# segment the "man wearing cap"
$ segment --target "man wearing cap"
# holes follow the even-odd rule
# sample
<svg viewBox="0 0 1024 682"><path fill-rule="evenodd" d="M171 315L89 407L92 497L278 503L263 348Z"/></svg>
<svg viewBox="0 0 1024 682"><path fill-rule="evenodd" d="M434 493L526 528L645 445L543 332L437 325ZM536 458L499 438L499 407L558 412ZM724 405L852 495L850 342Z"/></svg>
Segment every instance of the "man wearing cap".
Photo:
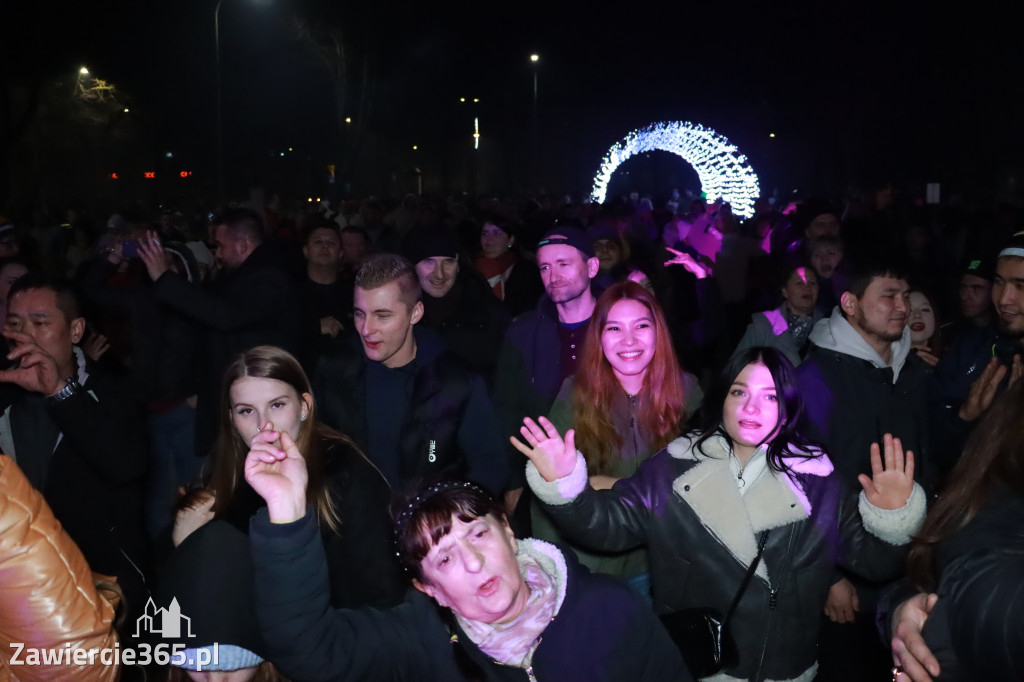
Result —
<svg viewBox="0 0 1024 682"><path fill-rule="evenodd" d="M987 258L970 258L964 265L959 285L960 320L957 326L962 333L979 327L988 327L995 323L995 310L992 300L993 281L995 274L992 261ZM944 340L948 343L952 341L952 337L948 337L943 329Z"/></svg>
<svg viewBox="0 0 1024 682"><path fill-rule="evenodd" d="M935 371L935 394L939 403L939 414L935 422L941 433L940 465L944 471L952 468L973 425L998 394L1021 376L1024 351L1024 232L1017 232L998 254L991 290L991 303L996 312L996 324L977 326L962 333L943 356ZM971 281L966 273L961 284ZM982 280L983 274L973 278ZM984 269L975 269L980 274Z"/></svg>
<svg viewBox="0 0 1024 682"><path fill-rule="evenodd" d="M424 295L422 299L424 311L419 327L433 330L445 343L452 352L463 359L484 378L488 385L492 386L500 347L512 318L491 291L482 276L471 267L462 268L462 249L456 234L450 229L440 226L420 226L408 232L403 242L404 254L414 264L419 282Z"/></svg>
<svg viewBox="0 0 1024 682"><path fill-rule="evenodd" d="M598 273L600 263L594 253L591 238L581 229L570 226L558 226L547 232L538 243L537 260L545 290L535 309L516 318L509 329L499 356L494 395L506 436L518 433L524 416L547 415L563 382L575 372L597 299L590 283ZM521 488L524 464L520 456L513 455L512 488Z"/></svg>

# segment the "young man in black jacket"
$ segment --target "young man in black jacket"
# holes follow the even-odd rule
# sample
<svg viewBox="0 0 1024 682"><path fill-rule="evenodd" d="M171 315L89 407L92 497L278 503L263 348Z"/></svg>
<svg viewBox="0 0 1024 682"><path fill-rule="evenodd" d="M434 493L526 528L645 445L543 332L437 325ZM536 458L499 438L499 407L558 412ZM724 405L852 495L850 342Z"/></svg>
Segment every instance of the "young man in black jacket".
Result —
<svg viewBox="0 0 1024 682"><path fill-rule="evenodd" d="M497 418L483 381L464 361L453 355L433 333L416 327L423 315L420 286L413 265L399 255L379 254L366 261L355 280L354 319L359 346L354 343L322 355L314 379L314 392L323 421L349 435L376 465L395 490L406 490L428 479L453 478L473 480L497 495L505 490L509 467Z"/></svg>

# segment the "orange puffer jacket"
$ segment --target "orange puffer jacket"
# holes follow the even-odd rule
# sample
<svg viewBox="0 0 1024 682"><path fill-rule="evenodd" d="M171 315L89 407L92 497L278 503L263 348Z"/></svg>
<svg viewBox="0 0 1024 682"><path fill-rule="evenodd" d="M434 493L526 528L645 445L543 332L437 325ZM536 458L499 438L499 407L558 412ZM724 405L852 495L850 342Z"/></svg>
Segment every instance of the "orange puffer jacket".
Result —
<svg viewBox="0 0 1024 682"><path fill-rule="evenodd" d="M97 590L96 581L114 581L93 574L79 549L66 534L39 492L32 487L13 460L0 454L0 681L33 682L39 680L65 680L77 682L114 682L118 674L118 666L101 664L98 653L91 664L75 665L67 649L113 649L119 640L113 624L118 597L111 590ZM43 650L61 655L61 663L43 663ZM35 649L37 664L29 664Z"/></svg>

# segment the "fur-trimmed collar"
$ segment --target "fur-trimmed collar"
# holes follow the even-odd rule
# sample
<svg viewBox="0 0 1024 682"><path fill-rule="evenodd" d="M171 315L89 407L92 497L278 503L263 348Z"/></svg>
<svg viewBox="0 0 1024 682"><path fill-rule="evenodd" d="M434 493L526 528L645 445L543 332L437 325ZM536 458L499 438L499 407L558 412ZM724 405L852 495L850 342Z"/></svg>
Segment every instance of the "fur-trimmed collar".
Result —
<svg viewBox="0 0 1024 682"><path fill-rule="evenodd" d="M568 571L565 556L556 546L548 542L534 538L527 538L517 541L518 550L520 554L530 557L551 577L556 586L557 594L555 610L555 616L559 613L566 594Z"/></svg>
<svg viewBox="0 0 1024 682"><path fill-rule="evenodd" d="M729 464L733 450L724 436L713 436L702 445L703 453L695 452L696 436L683 436L668 444L668 452L674 458L698 462L672 483L673 491L687 503L704 525L742 565L748 566L756 556L756 535L762 531L801 521L809 517L812 511L810 503L800 484L793 477L768 469L752 483L745 495L741 495ZM814 459L785 458L786 465L794 472L818 476L828 476L834 468L825 454L816 452ZM759 577L769 582L769 569L763 557L756 571ZM763 447L755 456L763 455Z"/></svg>

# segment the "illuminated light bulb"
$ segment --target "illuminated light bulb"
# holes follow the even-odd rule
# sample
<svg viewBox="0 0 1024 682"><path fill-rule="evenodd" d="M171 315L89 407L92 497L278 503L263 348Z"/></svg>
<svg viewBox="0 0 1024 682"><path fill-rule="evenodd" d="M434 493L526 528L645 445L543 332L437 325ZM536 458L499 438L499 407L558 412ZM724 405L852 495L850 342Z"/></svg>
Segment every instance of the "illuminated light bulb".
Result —
<svg viewBox="0 0 1024 682"><path fill-rule="evenodd" d="M714 202L720 198L731 204L733 213L744 218L751 217L754 212L754 204L760 193L758 179L744 155L726 138L709 128L687 122L661 122L632 132L610 148L594 178L591 200L598 203L605 202L608 184L614 171L626 160L635 155L653 151L665 151L678 155L694 168L697 173L708 202Z"/></svg>

